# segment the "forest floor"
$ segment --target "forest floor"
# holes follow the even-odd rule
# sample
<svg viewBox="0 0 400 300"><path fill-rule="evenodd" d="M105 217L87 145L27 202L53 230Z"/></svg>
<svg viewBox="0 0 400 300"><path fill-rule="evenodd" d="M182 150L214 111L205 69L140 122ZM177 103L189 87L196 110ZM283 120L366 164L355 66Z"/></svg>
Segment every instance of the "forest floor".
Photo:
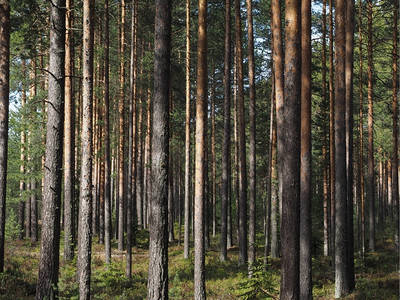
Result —
<svg viewBox="0 0 400 300"><path fill-rule="evenodd" d="M237 266L237 247L228 250L229 261L225 262L219 262L218 237L214 237L211 242L211 247L206 256L206 286L208 299L279 299L279 260L270 260L267 271L262 267L260 258L260 266L255 266L253 277L250 281L247 277L247 268ZM141 231L138 238L137 246L133 248L133 273L132 280L128 280L124 275L125 265L125 256L123 252L113 251L112 258L112 264L107 269L104 263L104 247L94 241L92 256L92 299L145 299L148 267L148 248L147 239L149 234L145 231ZM399 299L398 257L394 245L392 233L383 233L377 240L377 251L366 255L363 260L357 254L355 260L356 290L345 299ZM5 265L5 272L0 275L0 299L34 299L38 269L40 243L34 245L28 240L19 241L15 239L11 239L6 242ZM170 299L193 299L193 261L183 259L183 244L173 243L169 249L169 293ZM313 259L313 291L314 299L334 299L334 274L328 259L321 256ZM61 253L59 283L60 299L78 299L78 286L76 282L76 260L66 263L62 258ZM260 246L260 257L263 251Z"/></svg>

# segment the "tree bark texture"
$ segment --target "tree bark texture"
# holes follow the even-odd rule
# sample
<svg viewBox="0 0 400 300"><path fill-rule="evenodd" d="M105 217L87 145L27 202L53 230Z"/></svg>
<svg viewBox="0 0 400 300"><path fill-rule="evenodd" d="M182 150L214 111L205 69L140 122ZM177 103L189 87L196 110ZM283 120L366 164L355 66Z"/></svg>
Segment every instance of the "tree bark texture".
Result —
<svg viewBox="0 0 400 300"><path fill-rule="evenodd" d="M57 289L59 265L60 221L62 168L64 99L64 61L65 55L64 51L65 43L65 0L54 0L51 5L50 20L50 56L49 61L48 94L47 119L45 164L42 212L42 230L39 272L36 293L36 299L55 299L57 296Z"/></svg>
<svg viewBox="0 0 400 300"><path fill-rule="evenodd" d="M346 130L346 161L347 183L347 221L348 261L348 278L349 292L355 289L354 266L354 238L353 219L354 209L353 204L354 192L353 188L354 180L354 161L353 138L353 132L354 124L353 115L354 111L353 102L353 75L354 59L353 55L354 49L354 17L355 5L354 0L347 0L346 7L345 32L345 98L346 112L345 116Z"/></svg>
<svg viewBox="0 0 400 300"><path fill-rule="evenodd" d="M1 0L0 3L0 273L4 273L4 257L5 235L6 192L7 162L8 140L8 125L9 103L9 83L10 53L10 5L8 0Z"/></svg>
<svg viewBox="0 0 400 300"><path fill-rule="evenodd" d="M281 299L298 299L300 294L299 281L299 241L300 207L299 203L300 199L300 117L301 77L301 36L300 27L301 7L299 1L291 0L286 0L285 5L285 18L286 28L285 41L286 49L285 53L284 120L285 127L284 134L284 144L285 154L283 158L283 179L282 208L281 237L282 249L281 272Z"/></svg>
<svg viewBox="0 0 400 300"><path fill-rule="evenodd" d="M223 81L224 95L224 101L223 106L224 111L223 122L224 122L222 159L221 192L221 238L220 261L227 261L227 255L228 223L228 198L230 197L229 188L229 175L230 167L229 169L231 150L231 94L231 19L231 14L230 10L231 0L225 0L225 28L224 51L224 77Z"/></svg>
<svg viewBox="0 0 400 300"><path fill-rule="evenodd" d="M185 93L186 108L185 115L185 187L184 210L184 258L187 259L189 258L190 250L190 107L190 41L190 0L186 0L186 56Z"/></svg>
<svg viewBox="0 0 400 300"><path fill-rule="evenodd" d="M74 255L73 246L73 208L74 194L75 152L75 124L75 103L73 82L74 66L73 59L74 55L73 34L74 0L67 0L66 23L65 57L65 99L64 134L65 138L64 143L64 225L64 259L67 261L71 261Z"/></svg>
<svg viewBox="0 0 400 300"><path fill-rule="evenodd" d="M253 24L252 0L246 0L247 12L248 47L249 80L249 123L250 128L249 155L249 251L248 256L249 268L249 277L252 273L252 266L255 262L256 256L255 238L256 234L256 123L256 100L255 77L255 68L254 47Z"/></svg>
<svg viewBox="0 0 400 300"><path fill-rule="evenodd" d="M94 33L94 17L93 12L95 0L85 0L83 4L83 51L82 55L83 67L82 104L82 111L83 115L81 133L81 169L79 209L78 238L77 268L80 299L90 299L91 261L91 250L92 234L91 230L92 212L92 161L93 139L92 135L93 101L93 55Z"/></svg>
<svg viewBox="0 0 400 300"><path fill-rule="evenodd" d="M243 56L242 45L242 38L241 15L240 0L235 0L235 28L236 32L235 36L236 58L237 71L238 103L238 159L239 173L238 171L239 183L239 204L238 208L239 216L238 224L239 242L239 255L238 264L246 264L248 259L247 248L247 186L246 155L245 126L244 90Z"/></svg>
<svg viewBox="0 0 400 300"><path fill-rule="evenodd" d="M300 221L300 299L312 299L312 279L311 248L312 238L311 234L312 224L311 208L312 192L312 177L312 169L311 114L311 0L303 0L301 6L301 64L301 155L300 178L300 212L301 216Z"/></svg>
<svg viewBox="0 0 400 300"><path fill-rule="evenodd" d="M168 299L168 175L169 147L168 143L169 135L169 115L170 61L171 25L171 0L155 0L156 13L155 14L155 38L154 71L154 92L153 113L152 160L151 171L153 187L150 202L149 227L150 231L149 252L148 299Z"/></svg>
<svg viewBox="0 0 400 300"><path fill-rule="evenodd" d="M372 0L367 0L368 32L368 98L368 175L369 197L369 247L370 251L375 251L375 182L374 165L375 167L374 158L374 147L373 124L373 51L372 40L373 36L372 31L372 20L373 4Z"/></svg>
<svg viewBox="0 0 400 300"><path fill-rule="evenodd" d="M205 213L206 205L205 182L206 176L205 172L206 154L206 134L207 94L207 0L199 0L198 31L197 62L197 81L196 104L196 121L195 152L196 153L195 162L194 219L194 247L195 251L194 266L194 298L198 300L206 298L205 281Z"/></svg>
<svg viewBox="0 0 400 300"><path fill-rule="evenodd" d="M339 298L349 293L348 273L348 238L347 233L348 229L347 224L347 191L346 168L346 91L345 73L346 65L346 34L345 29L346 23L346 2L343 0L337 0L336 5L335 23L336 27L336 40L335 38L336 54L335 59L336 63L335 84L335 265L335 297Z"/></svg>

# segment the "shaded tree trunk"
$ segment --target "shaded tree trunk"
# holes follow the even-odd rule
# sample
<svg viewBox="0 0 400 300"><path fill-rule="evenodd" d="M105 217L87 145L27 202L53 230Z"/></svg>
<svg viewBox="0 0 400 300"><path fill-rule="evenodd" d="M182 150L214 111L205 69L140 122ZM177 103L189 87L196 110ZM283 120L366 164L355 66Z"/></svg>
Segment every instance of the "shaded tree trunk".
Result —
<svg viewBox="0 0 400 300"><path fill-rule="evenodd" d="M18 222L19 226L18 239L22 240L25 234L25 212L27 204L24 193L26 189L26 172L25 168L26 162L26 132L24 127L21 133L21 144L20 159L21 163L20 168L20 173L22 177L20 180L20 184L19 188L20 192L20 199L19 203ZM26 105L26 92L25 85L26 84L22 83L21 92L21 106L23 110ZM21 62L21 67L24 78L26 75L26 63L24 58ZM29 116L24 112L20 121L24 122L24 119Z"/></svg>
<svg viewBox="0 0 400 300"><path fill-rule="evenodd" d="M39 272L36 293L36 299L44 299L42 298L55 299L57 296L57 289L59 265L60 221L62 169L63 133L64 97L64 61L65 55L64 51L65 43L65 0L53 0L50 15L50 55L48 85L48 95L47 120L46 145L43 199L42 206L42 230Z"/></svg>
<svg viewBox="0 0 400 300"><path fill-rule="evenodd" d="M367 4L368 28L368 175L369 197L369 248L371 251L375 251L375 193L374 154L373 120L373 67L372 24L372 15L373 5L372 0L368 0Z"/></svg>
<svg viewBox="0 0 400 300"><path fill-rule="evenodd" d="M125 142L125 132L124 127L125 123L125 119L124 115L125 111L125 99L124 95L125 73L125 61L124 57L125 53L125 21L126 5L125 0L121 0L120 39L120 78L119 97L118 112L119 116L118 127L119 138L118 151L118 221L118 250L123 252L124 246L124 217L125 209L124 211L125 199L125 154L124 148Z"/></svg>
<svg viewBox="0 0 400 300"><path fill-rule="evenodd" d="M155 0L155 38L154 71L154 92L153 113L152 160L151 171L153 187L152 197L150 203L149 227L150 231L149 250L148 299L168 299L168 170L170 166L168 165L169 157L169 110L170 66L171 20L171 1Z"/></svg>
<svg viewBox="0 0 400 300"><path fill-rule="evenodd" d="M335 298L341 298L349 293L348 270L348 238L347 233L348 229L347 222L347 189L346 166L346 83L345 78L346 60L346 34L345 30L346 22L346 2L343 0L337 0L336 5L335 23L336 31L335 47L336 51L335 56L336 67L335 82L335 264Z"/></svg>
<svg viewBox="0 0 400 300"><path fill-rule="evenodd" d="M311 117L311 0L303 0L301 6L301 63L301 155L300 178L300 212L301 216L300 221L300 299L312 299L312 281L311 246L312 240L311 231L312 227L311 204L312 192L311 181L312 169Z"/></svg>
<svg viewBox="0 0 400 300"><path fill-rule="evenodd" d="M285 42L286 47L285 56L285 90L284 99L285 103L284 112L284 122L285 126L284 137L284 144L285 154L283 158L283 166L282 171L284 189L282 195L281 241L282 245L281 276L281 299L298 299L300 291L299 284L299 239L300 209L299 205L300 197L300 108L301 86L301 34L300 30L301 8L299 1L291 0L285 0L285 21L286 25Z"/></svg>
<svg viewBox="0 0 400 300"><path fill-rule="evenodd" d="M354 211L353 204L354 192L353 188L354 180L354 161L353 138L353 130L354 126L353 115L354 111L353 104L353 71L354 34L354 17L355 5L354 0L347 0L346 8L345 29L345 98L346 114L345 112L346 134L346 161L347 183L347 226L348 256L348 264L347 277L349 289L349 292L355 289L354 266L354 240L353 217Z"/></svg>
<svg viewBox="0 0 400 300"><path fill-rule="evenodd" d="M220 260L225 262L227 259L228 235L228 205L230 196L229 189L229 180L231 147L231 91L231 23L231 14L230 10L231 0L225 0L225 28L224 51L224 75L223 79L224 97L224 114L223 118L224 126L223 136L222 163L221 169L222 174L221 191L221 237Z"/></svg>
<svg viewBox="0 0 400 300"><path fill-rule="evenodd" d="M8 0L1 0L0 3L0 80L2 83L0 86L0 273L4 273L4 256L5 234L6 192L7 164L8 138L9 91L10 46L10 5Z"/></svg>
<svg viewBox="0 0 400 300"><path fill-rule="evenodd" d="M184 210L184 258L188 260L190 253L189 254L190 248L190 0L186 0L186 61L185 98L186 103L185 122L185 187Z"/></svg>
<svg viewBox="0 0 400 300"><path fill-rule="evenodd" d="M110 145L110 102L109 60L109 0L105 0L104 7L104 18L105 22L104 27L105 32L104 63L104 117L104 159L105 163L104 168L105 179L104 186L104 228L105 250L105 263L107 264L111 263L111 247L112 229L111 216L112 212L111 195L111 168Z"/></svg>
<svg viewBox="0 0 400 300"><path fill-rule="evenodd" d="M236 63L237 67L238 105L238 160L239 170L238 174L239 180L239 199L238 203L239 219L238 227L239 239L239 257L238 261L239 265L246 264L248 257L247 250L247 182L246 159L245 123L244 93L243 64L242 39L241 14L240 0L235 0L235 31Z"/></svg>

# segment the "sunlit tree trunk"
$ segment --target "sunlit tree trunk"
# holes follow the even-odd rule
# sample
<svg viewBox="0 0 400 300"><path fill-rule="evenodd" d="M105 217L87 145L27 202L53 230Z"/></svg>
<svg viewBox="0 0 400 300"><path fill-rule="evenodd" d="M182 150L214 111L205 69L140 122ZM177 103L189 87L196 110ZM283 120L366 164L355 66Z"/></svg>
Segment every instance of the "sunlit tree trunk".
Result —
<svg viewBox="0 0 400 300"><path fill-rule="evenodd" d="M168 143L169 139L169 121L170 55L171 31L171 0L155 0L155 43L154 66L154 90L153 113L152 159L151 172L153 188L150 204L149 227L150 231L149 250L148 299L155 300L164 299L168 299L168 175L169 147Z"/></svg>
<svg viewBox="0 0 400 300"><path fill-rule="evenodd" d="M62 178L63 126L64 104L64 63L65 55L64 51L65 43L65 1L61 0L53 0L50 15L50 57L49 61L48 94L46 146L43 196L42 207L42 230L39 272L36 293L36 299L55 299L57 296L57 291L59 263L60 227L61 187Z"/></svg>
<svg viewBox="0 0 400 300"><path fill-rule="evenodd" d="M73 238L72 234L73 230L73 214L74 188L75 146L75 125L75 102L73 84L74 64L73 59L74 55L73 38L73 34L74 0L67 0L66 25L65 58L65 110L64 123L65 121L64 134L65 138L64 143L64 260L69 261L74 257L73 244Z"/></svg>
<svg viewBox="0 0 400 300"><path fill-rule="evenodd" d="M300 221L300 132L301 64L301 6L299 1L293 0L285 0L285 22L286 26L285 39L285 88L284 99L285 103L284 112L284 144L285 154L283 158L283 181L281 231L282 256L281 263L281 299L298 299L300 294L299 262L300 250L299 240L300 232L299 227Z"/></svg>
<svg viewBox="0 0 400 300"><path fill-rule="evenodd" d="M195 251L194 264L194 298L198 300L206 298L205 281L205 208L206 197L205 192L205 181L206 177L205 170L205 161L206 132L207 94L207 0L199 0L198 29L197 64L197 81L196 104L196 126L195 149L196 156L195 159L195 189L194 193L195 197L194 202L194 247Z"/></svg>
<svg viewBox="0 0 400 300"><path fill-rule="evenodd" d="M24 193L26 189L26 162L26 131L24 127L21 132L21 137L20 142L21 140L20 161L20 173L22 177L20 180L20 184L19 188L20 192L20 196L18 214L18 224L19 226L18 239L21 240L25 237L25 214L27 203ZM21 107L23 111L26 109L26 90L25 85L26 84L22 83L21 92ZM26 63L24 58L21 62L21 67L24 78L26 75ZM24 111L21 120L23 122L28 122L24 119L28 116Z"/></svg>
<svg viewBox="0 0 400 300"><path fill-rule="evenodd" d="M82 107L81 150L82 157L81 162L80 196L79 205L78 242L78 250L77 275L79 286L79 293L80 299L90 299L91 261L91 248L92 236L91 232L92 210L92 164L93 138L92 134L93 102L93 55L94 33L94 17L93 13L94 5L94 0L85 0L83 4L83 52L82 56L83 66Z"/></svg>
<svg viewBox="0 0 400 300"><path fill-rule="evenodd" d="M5 234L5 224L6 202L6 189L7 167L8 136L9 90L10 44L10 5L8 0L1 0L0 3L0 80L2 83L0 86L0 273L4 273L4 256Z"/></svg>

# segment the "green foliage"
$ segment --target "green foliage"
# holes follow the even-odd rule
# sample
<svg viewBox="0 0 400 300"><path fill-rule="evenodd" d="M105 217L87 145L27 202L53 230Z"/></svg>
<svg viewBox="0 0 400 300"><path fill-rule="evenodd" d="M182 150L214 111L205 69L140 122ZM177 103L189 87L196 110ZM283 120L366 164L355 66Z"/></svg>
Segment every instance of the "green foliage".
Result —
<svg viewBox="0 0 400 300"><path fill-rule="evenodd" d="M15 212L13 209L9 209L8 212L8 214L6 218L5 231L6 240L10 240L15 239L17 238L20 230L19 231L19 227L16 213Z"/></svg>
<svg viewBox="0 0 400 300"><path fill-rule="evenodd" d="M263 260L258 260L253 267L253 272L252 277L244 279L241 283L238 284L238 296L242 299L246 300L255 299L278 299L279 295L279 291L277 285L277 276L267 265L267 270L261 261Z"/></svg>

